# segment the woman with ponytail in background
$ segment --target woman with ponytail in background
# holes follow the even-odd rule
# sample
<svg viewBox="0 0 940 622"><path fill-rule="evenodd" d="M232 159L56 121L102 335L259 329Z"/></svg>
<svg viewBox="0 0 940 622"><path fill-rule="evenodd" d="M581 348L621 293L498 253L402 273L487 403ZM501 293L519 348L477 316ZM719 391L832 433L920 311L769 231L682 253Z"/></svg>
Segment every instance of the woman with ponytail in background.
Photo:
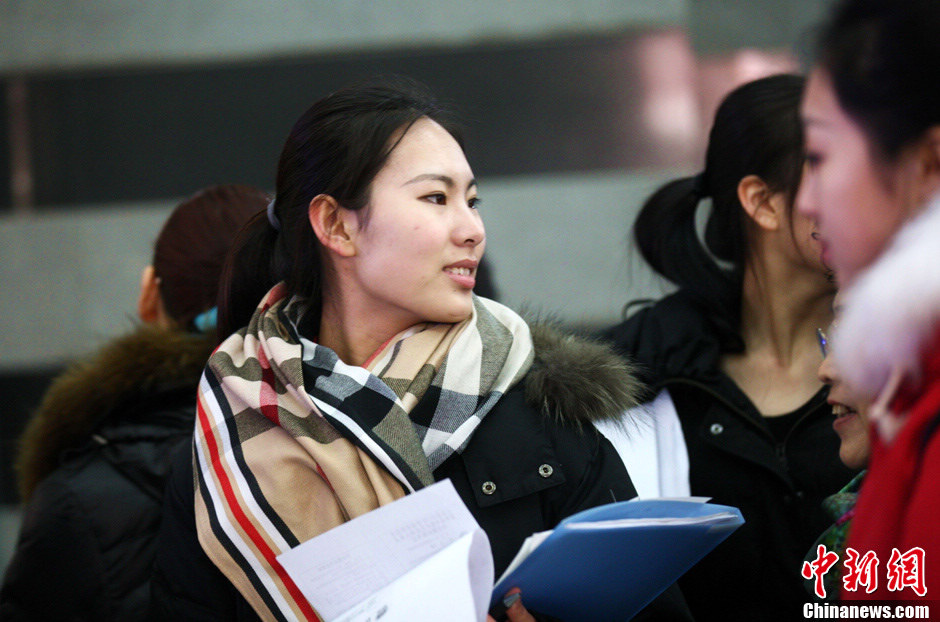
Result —
<svg viewBox="0 0 940 622"><path fill-rule="evenodd" d="M613 426L602 427L621 452L642 496L707 496L717 503L740 507L746 524L685 575L679 583L696 620L793 620L806 597L799 574L805 551L828 524L819 503L852 477L841 463L825 389L816 374L821 358L814 330L830 325L834 287L820 258L811 221L793 212L803 166L799 103L805 80L794 75L777 75L745 84L728 95L719 108L709 137L705 170L699 175L669 182L646 201L632 230L643 259L659 274L679 287L677 292L638 312L605 334L622 354L635 361L649 389L642 409L653 413L653 426L626 424L625 430L637 429L652 446L640 451ZM707 202L711 206L702 241L696 231L696 213Z"/></svg>
<svg viewBox="0 0 940 622"><path fill-rule="evenodd" d="M22 528L17 548L0 589L0 619L11 622L23 620L126 621L147 619L150 600L150 583L165 480L173 453L191 445L195 408L195 390L206 361L217 342L215 303L224 260L237 231L254 215L263 211L269 197L251 186L228 185L205 188L175 207L155 241L152 263L143 269L138 300L139 327L102 347L95 355L74 364L53 382L22 435L15 465L24 508Z"/></svg>

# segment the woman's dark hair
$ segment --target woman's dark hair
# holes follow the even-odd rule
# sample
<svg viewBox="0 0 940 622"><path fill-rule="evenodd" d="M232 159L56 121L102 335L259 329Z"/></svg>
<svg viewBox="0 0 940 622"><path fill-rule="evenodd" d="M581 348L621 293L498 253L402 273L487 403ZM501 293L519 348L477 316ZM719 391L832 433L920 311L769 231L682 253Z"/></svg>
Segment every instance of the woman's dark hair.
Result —
<svg viewBox="0 0 940 622"><path fill-rule="evenodd" d="M633 226L633 235L642 257L659 274L681 288L699 305L715 326L726 351L738 351L744 347L739 332L744 266L749 254L748 218L738 199L738 183L749 174L759 176L772 191L785 193L791 211L802 173L803 145L799 106L805 82L803 77L785 74L762 78L740 86L725 97L718 109L709 136L704 170L699 176L677 179L662 186L644 204ZM701 200L707 197L711 199L712 208L706 223L703 246L696 229L696 213Z"/></svg>
<svg viewBox="0 0 940 622"><path fill-rule="evenodd" d="M937 96L937 85L940 80L940 4L935 0L852 0L837 3L820 33L817 52L818 64L830 77L839 103L866 133L874 147L873 153L887 163L893 161L904 148L920 138L929 127L940 124L940 100Z"/></svg>
<svg viewBox="0 0 940 622"><path fill-rule="evenodd" d="M252 216L263 210L269 199L263 191L249 186L237 185L219 185L203 189L178 205L164 224L156 240L152 264L159 281L160 294L167 313L182 329L191 329L194 318L215 306L223 263L237 233Z"/></svg>
<svg viewBox="0 0 940 622"><path fill-rule="evenodd" d="M319 242L308 220L308 205L316 195L331 195L344 209L359 210L368 204L371 183L404 133L418 119L429 118L440 124L463 146L461 135L449 116L426 86L405 77L381 77L347 87L318 100L296 122L285 143L279 161L276 183L276 196L271 217L258 217L249 223L229 258L219 297L219 337L224 338L247 323L264 293L277 282L284 281L289 294L307 297L310 312L319 314L322 303L322 269ZM271 220L279 223L276 230Z"/></svg>

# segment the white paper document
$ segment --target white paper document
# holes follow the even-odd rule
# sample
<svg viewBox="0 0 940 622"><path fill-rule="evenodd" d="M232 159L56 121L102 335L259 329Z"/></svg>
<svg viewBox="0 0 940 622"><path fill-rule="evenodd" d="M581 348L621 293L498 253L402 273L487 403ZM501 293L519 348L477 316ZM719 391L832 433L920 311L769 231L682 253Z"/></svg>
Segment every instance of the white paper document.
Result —
<svg viewBox="0 0 940 622"><path fill-rule="evenodd" d="M493 562L488 539L457 494L449 479L427 487L339 526L278 556L279 561L317 612L327 621L358 622L393 622L398 620L435 619L484 621L489 603L493 577Z"/></svg>

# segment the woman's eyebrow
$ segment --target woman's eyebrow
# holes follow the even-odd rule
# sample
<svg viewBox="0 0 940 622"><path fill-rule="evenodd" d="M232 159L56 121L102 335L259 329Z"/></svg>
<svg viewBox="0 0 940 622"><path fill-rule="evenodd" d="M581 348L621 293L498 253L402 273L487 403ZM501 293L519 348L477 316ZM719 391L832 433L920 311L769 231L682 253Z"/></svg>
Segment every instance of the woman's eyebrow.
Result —
<svg viewBox="0 0 940 622"><path fill-rule="evenodd" d="M457 186L453 178L447 175L431 173L425 173L417 176L405 182L403 186L424 181L439 181L445 184L449 189ZM469 189L477 185L476 179L471 179L466 188Z"/></svg>
<svg viewBox="0 0 940 622"><path fill-rule="evenodd" d="M426 173L417 176L405 182L403 185L407 185L424 181L439 181L450 187L456 186L453 178L442 174Z"/></svg>

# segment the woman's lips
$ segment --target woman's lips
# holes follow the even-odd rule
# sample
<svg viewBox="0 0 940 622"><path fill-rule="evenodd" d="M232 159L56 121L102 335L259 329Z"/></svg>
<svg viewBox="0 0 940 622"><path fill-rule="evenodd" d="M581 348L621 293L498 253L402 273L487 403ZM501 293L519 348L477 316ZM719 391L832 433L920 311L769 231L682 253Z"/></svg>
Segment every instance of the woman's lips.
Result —
<svg viewBox="0 0 940 622"><path fill-rule="evenodd" d="M857 417L858 413L857 411L843 404L835 403L832 407L832 411L835 418L832 425L834 429L844 426Z"/></svg>
<svg viewBox="0 0 940 622"><path fill-rule="evenodd" d="M444 272L459 285L467 289L472 289L475 285L475 269L464 267L450 266L445 268L444 267Z"/></svg>
<svg viewBox="0 0 940 622"><path fill-rule="evenodd" d="M831 260L829 248L825 241L820 240L820 261L828 268L832 267Z"/></svg>

